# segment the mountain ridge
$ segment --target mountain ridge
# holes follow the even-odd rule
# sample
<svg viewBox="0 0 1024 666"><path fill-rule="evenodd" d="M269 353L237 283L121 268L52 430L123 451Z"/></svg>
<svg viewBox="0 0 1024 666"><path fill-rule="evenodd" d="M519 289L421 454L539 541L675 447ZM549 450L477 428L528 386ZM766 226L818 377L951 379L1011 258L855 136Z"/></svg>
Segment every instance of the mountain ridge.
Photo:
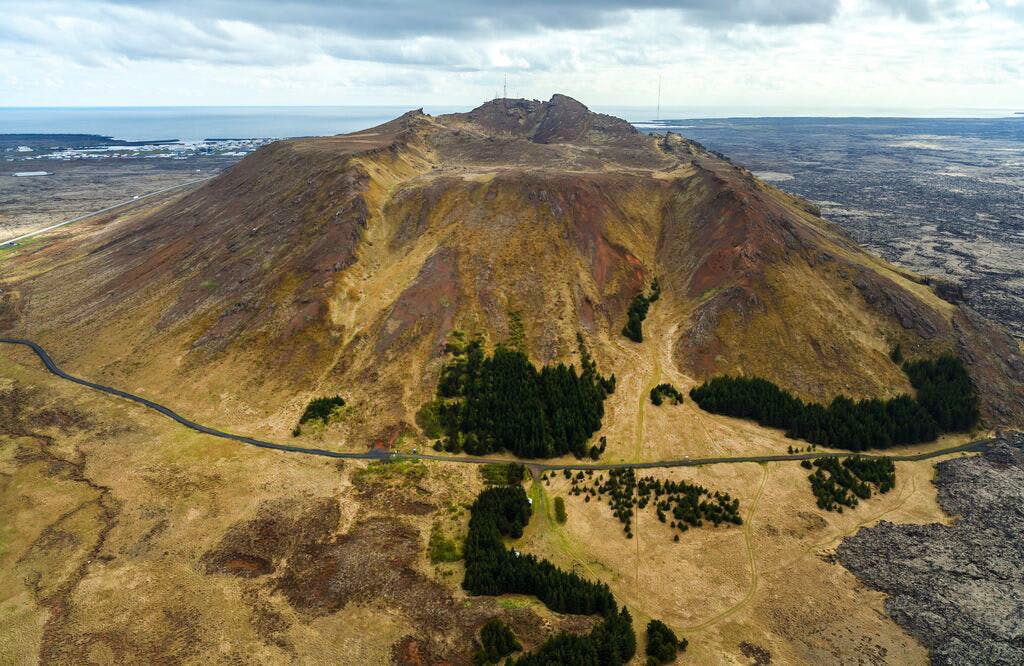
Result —
<svg viewBox="0 0 1024 666"><path fill-rule="evenodd" d="M433 393L445 338L456 327L482 334L493 343L509 336L512 312L522 319L529 355L538 362L571 359L577 331L583 333L605 373L634 350L619 335L630 300L657 276L665 288L658 315L675 325L672 359L679 371L696 381L728 371L764 376L807 398L886 396L911 389L887 353L896 343L915 357L955 350L965 359L979 387L988 424L1019 426L1024 409L1024 362L1001 332L962 306L943 301L922 278L865 253L833 225L815 216L809 204L776 188L678 135L650 136L561 95L546 102L495 99L468 113L431 117L417 109L377 127L346 135L280 141L263 147L214 180L159 209L107 223L101 219L64 234L51 244L20 250L4 283L3 330L41 341L102 379L144 383L161 396L190 385L200 415L255 422L278 436L311 393L344 389L354 395L355 417L343 436L352 446L411 430L415 411ZM131 349L146 361L133 365L123 362Z"/></svg>

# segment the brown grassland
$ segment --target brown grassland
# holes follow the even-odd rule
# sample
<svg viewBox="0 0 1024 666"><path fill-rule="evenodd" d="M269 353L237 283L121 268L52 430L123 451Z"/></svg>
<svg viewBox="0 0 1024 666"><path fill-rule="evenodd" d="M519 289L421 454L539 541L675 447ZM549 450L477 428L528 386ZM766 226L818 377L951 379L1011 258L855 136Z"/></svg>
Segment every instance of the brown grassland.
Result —
<svg viewBox="0 0 1024 666"><path fill-rule="evenodd" d="M0 534L0 613L4 618L0 649L14 663L230 662L235 663L430 663L443 658L462 663L472 651L472 634L489 616L504 615L529 647L560 627L582 629L586 619L556 616L530 598L467 598L459 588L460 564L430 564L424 547L433 524L457 540L465 533L466 507L482 486L475 467L438 463L408 465L402 470L263 451L195 434L149 411L51 378L29 352L5 349L0 361L0 394L6 427L0 437L0 509L7 518ZM685 660L697 663L753 663L748 654L772 654L773 663L925 663L925 650L883 614L881 596L865 589L829 555L841 537L881 519L899 522L945 521L930 483L932 462L898 464L898 488L841 515L819 510L797 463L719 465L649 472L657 476L696 482L740 498L744 526L691 529L677 543L650 510L640 512L630 541L605 504L567 495L568 482L556 474L548 484L528 481L536 515L516 547L610 584L616 597L630 608L640 628L648 618L661 618L691 641ZM652 407L626 381L617 396L631 399L610 414L608 432L635 432L642 447L611 455L646 460L668 455L779 449L781 435L730 419L692 412L691 405ZM566 496L569 521L556 523L549 499ZM699 437L679 437L689 429L728 443L713 449Z"/></svg>

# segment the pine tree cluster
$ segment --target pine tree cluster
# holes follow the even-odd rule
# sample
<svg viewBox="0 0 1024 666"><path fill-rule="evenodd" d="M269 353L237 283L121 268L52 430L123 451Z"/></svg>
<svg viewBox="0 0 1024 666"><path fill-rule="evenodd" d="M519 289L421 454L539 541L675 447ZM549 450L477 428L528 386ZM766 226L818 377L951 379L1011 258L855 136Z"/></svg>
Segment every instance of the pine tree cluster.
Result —
<svg viewBox="0 0 1024 666"><path fill-rule="evenodd" d="M651 403L656 406L660 406L664 401L667 397L673 404L677 405L682 403L684 398L681 392L669 383L662 383L651 389L650 394Z"/></svg>
<svg viewBox="0 0 1024 666"><path fill-rule="evenodd" d="M856 451L932 441L942 432L966 430L974 426L979 418L977 394L962 362L952 355L945 355L934 361L905 362L903 366L918 394L916 399L905 394L888 400L875 399L855 401L845 396L838 396L827 406L817 403L806 403L763 378L723 376L714 378L690 390L690 397L705 411L754 420L763 426L784 428L788 437L803 439L811 443Z"/></svg>
<svg viewBox="0 0 1024 666"><path fill-rule="evenodd" d="M631 616L626 607L607 615L602 622L594 627L589 634L581 636L567 633L560 633L548 640L535 651L516 659L509 659L505 666L622 666L630 661L636 652L636 639Z"/></svg>
<svg viewBox="0 0 1024 666"><path fill-rule="evenodd" d="M521 486L501 486L482 491L471 507L469 526L463 550L466 567L463 588L474 595L527 594L535 596L553 611L574 614L600 614L604 620L584 636L559 633L540 646L535 652L507 660L506 664L529 666L556 664L606 666L622 666L635 656L636 639L628 609L619 609L607 585L586 580L573 573L562 571L546 560L507 549L502 537L519 538L532 513L526 494Z"/></svg>
<svg viewBox="0 0 1024 666"><path fill-rule="evenodd" d="M627 312L627 322L622 331L622 335L635 342L639 343L643 341L642 324L648 313L650 305L660 297L660 285L656 277L651 284L649 296L641 293L634 297Z"/></svg>
<svg viewBox="0 0 1024 666"><path fill-rule="evenodd" d="M705 520L717 527L723 524L743 524L739 512L739 500L718 491L710 491L702 486L679 481L663 480L648 476L637 478L633 468L609 470L607 481L601 474L594 478L592 470L573 474L566 469L565 474L573 483L569 495L583 495L588 503L592 497L600 502L606 494L613 514L623 525L624 532L627 538L632 538L633 518L636 510L641 510L652 504L659 520L663 523L669 522L671 528L684 532L691 527L702 527Z"/></svg>
<svg viewBox="0 0 1024 666"><path fill-rule="evenodd" d="M474 657L474 662L479 665L496 663L512 653L520 651L522 647L509 627L498 618L492 618L485 623L481 629L480 634L481 648Z"/></svg>
<svg viewBox="0 0 1024 666"><path fill-rule="evenodd" d="M315 420L327 421L330 417L333 410L345 405L345 401L339 394L331 397L323 397L312 399L305 409L299 421L300 424Z"/></svg>
<svg viewBox="0 0 1024 666"><path fill-rule="evenodd" d="M965 431L973 427L979 421L979 401L972 382L960 359L950 355L944 355L935 360L925 360L903 363L903 368L917 392L917 400L932 417L943 432Z"/></svg>
<svg viewBox="0 0 1024 666"><path fill-rule="evenodd" d="M315 398L309 402L292 433L293 437L301 434L301 426L312 421L318 421L325 425L327 424L335 410L339 409L345 405L345 401L339 394L331 397L325 397Z"/></svg>
<svg viewBox="0 0 1024 666"><path fill-rule="evenodd" d="M463 588L475 595L493 595L516 593L535 596L556 612L579 614L606 614L615 609L615 603L610 591L606 585L585 580L576 574L562 571L546 560L540 560L533 555L516 552L505 547L502 537L519 538L532 512L525 491L519 486L505 486L484 490L472 505L468 531L463 551L466 568Z"/></svg>
<svg viewBox="0 0 1024 666"><path fill-rule="evenodd" d="M677 652L684 652L689 644L686 638L679 639L669 627L659 620L652 619L647 626L647 638L646 653L648 657L648 666L670 663L676 660Z"/></svg>
<svg viewBox="0 0 1024 666"><path fill-rule="evenodd" d="M895 465L890 458L866 458L854 456L840 460L833 457L819 458L813 461L805 460L800 464L809 469L814 468L814 472L808 476L812 491L816 498L818 507L825 510L842 512L842 507L855 508L860 501L870 498L873 486L877 492L885 494L895 486Z"/></svg>
<svg viewBox="0 0 1024 666"><path fill-rule="evenodd" d="M604 412L604 401L615 389L615 376L605 378L597 372L596 366L579 337L582 372L578 375L575 367L562 364L545 366L538 371L523 352L499 345L491 356L487 356L479 339L467 343L455 335L447 348L452 358L442 371L438 386L440 423L445 436L443 448L448 451L464 451L479 455L506 450L525 458L551 457L571 453L580 458L592 453L586 442L600 427Z"/></svg>

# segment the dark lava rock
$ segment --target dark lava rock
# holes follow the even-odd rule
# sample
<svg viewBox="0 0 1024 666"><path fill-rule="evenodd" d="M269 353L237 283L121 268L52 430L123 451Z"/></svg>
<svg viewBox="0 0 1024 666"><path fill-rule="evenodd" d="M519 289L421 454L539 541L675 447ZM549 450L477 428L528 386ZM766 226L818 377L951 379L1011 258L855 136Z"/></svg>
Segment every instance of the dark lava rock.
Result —
<svg viewBox="0 0 1024 666"><path fill-rule="evenodd" d="M938 464L936 483L942 508L959 519L952 525L897 525L883 521L874 527L864 529L838 546L839 561L869 587L889 594L884 607L892 618L929 648L933 664L1024 664L1024 453L1024 434L1001 438L984 456L949 460Z"/></svg>

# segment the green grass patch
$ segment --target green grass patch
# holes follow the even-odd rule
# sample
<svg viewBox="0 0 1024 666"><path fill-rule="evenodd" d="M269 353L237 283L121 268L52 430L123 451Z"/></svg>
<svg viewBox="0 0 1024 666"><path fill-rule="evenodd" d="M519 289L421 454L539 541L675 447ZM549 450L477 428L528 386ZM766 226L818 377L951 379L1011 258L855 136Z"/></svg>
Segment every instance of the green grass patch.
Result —
<svg viewBox="0 0 1024 666"><path fill-rule="evenodd" d="M535 601L532 598L516 596L516 597L503 598L498 600L497 603L500 607L510 610L514 610L532 607L540 603Z"/></svg>
<svg viewBox="0 0 1024 666"><path fill-rule="evenodd" d="M407 485L415 483L425 478L428 474L428 468L423 463L413 460L395 460L393 461L375 461L368 464L365 468L359 469L353 474L353 480L358 484L363 484L398 481Z"/></svg>
<svg viewBox="0 0 1024 666"><path fill-rule="evenodd" d="M455 562L462 559L462 554L461 549L457 541L446 536L442 530L439 524L435 523L432 527L428 543L428 552L430 560L433 564Z"/></svg>
<svg viewBox="0 0 1024 666"><path fill-rule="evenodd" d="M567 522L567 517L564 499L560 496L554 497L554 504L555 518L559 524L563 524Z"/></svg>
<svg viewBox="0 0 1024 666"><path fill-rule="evenodd" d="M521 483L525 477L525 466L515 463L493 463L491 464L485 464L480 467L480 472L485 484L490 486L501 485L516 485Z"/></svg>
<svg viewBox="0 0 1024 666"><path fill-rule="evenodd" d="M525 328L519 311L513 310L508 312L509 320L509 336L507 344L510 348L523 353L527 353L525 334Z"/></svg>
<svg viewBox="0 0 1024 666"><path fill-rule="evenodd" d="M36 236L20 241L14 245L5 245L0 248L0 258L6 257L12 255L20 250L32 245L40 243L44 240L42 236Z"/></svg>
<svg viewBox="0 0 1024 666"><path fill-rule="evenodd" d="M442 437L444 433L441 422L440 412L444 400L438 399L424 403L417 412L415 416L416 423L426 437L433 439L438 439Z"/></svg>

